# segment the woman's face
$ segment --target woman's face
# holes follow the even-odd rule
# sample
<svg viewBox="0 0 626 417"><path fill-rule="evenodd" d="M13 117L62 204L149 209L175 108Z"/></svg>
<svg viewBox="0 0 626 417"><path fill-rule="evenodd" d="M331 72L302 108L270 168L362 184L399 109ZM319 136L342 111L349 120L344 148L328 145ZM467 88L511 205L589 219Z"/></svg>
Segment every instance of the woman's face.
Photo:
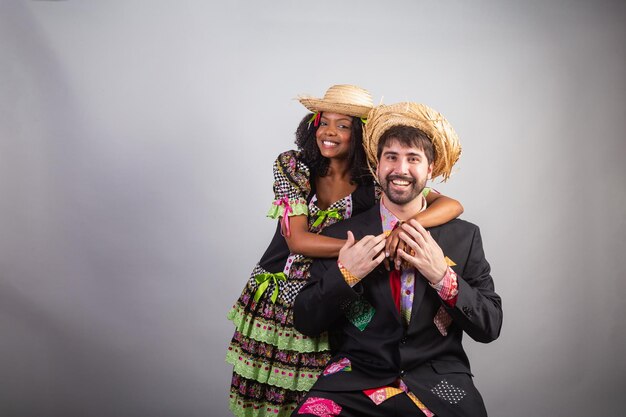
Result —
<svg viewBox="0 0 626 417"><path fill-rule="evenodd" d="M322 112L320 122L316 135L317 144L323 157L338 159L343 159L347 158L349 154L352 126L352 117L345 115L336 113Z"/></svg>

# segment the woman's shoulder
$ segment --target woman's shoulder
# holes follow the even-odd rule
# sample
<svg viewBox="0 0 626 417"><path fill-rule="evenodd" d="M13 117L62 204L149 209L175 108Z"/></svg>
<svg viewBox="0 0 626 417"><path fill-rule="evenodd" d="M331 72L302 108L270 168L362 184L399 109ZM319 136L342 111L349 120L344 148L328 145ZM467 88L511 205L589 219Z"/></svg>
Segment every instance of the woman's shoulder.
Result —
<svg viewBox="0 0 626 417"><path fill-rule="evenodd" d="M282 152L277 156L276 161L288 161L293 160L299 162L303 162L302 154L301 151L297 150L288 150L283 152Z"/></svg>
<svg viewBox="0 0 626 417"><path fill-rule="evenodd" d="M290 158L300 159L301 157L301 152L297 150L287 150L283 152L282 152L278 155L277 159Z"/></svg>
<svg viewBox="0 0 626 417"><path fill-rule="evenodd" d="M276 199L281 199L285 197L296 200L307 200L311 192L310 170L306 164L302 161L301 153L298 151L291 150L279 154L273 166L274 180L274 191Z"/></svg>
<svg viewBox="0 0 626 417"><path fill-rule="evenodd" d="M302 152L295 150L289 150L279 154L274 163L274 170L282 173L291 179L297 179L297 182L301 182L303 178L309 179L311 174L311 170L302 157Z"/></svg>
<svg viewBox="0 0 626 417"><path fill-rule="evenodd" d="M288 150L279 154L275 160L274 165L278 165L293 170L304 170L309 171L309 167L304 160L300 151L296 150Z"/></svg>

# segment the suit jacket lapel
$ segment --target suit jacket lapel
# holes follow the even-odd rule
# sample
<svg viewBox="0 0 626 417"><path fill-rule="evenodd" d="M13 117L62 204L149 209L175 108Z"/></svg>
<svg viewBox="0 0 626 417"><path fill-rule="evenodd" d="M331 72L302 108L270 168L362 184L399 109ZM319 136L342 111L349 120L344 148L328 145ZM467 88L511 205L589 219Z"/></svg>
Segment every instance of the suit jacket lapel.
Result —
<svg viewBox="0 0 626 417"><path fill-rule="evenodd" d="M355 236L359 239L367 235L372 235L376 236L382 233L382 223L380 219L380 208L379 203L377 203L357 218L359 219L358 229L354 231Z"/></svg>
<svg viewBox="0 0 626 417"><path fill-rule="evenodd" d="M382 299L382 303L386 308L391 309L399 324L401 321L401 317L394 304L389 281L389 274L382 263L373 270L367 278L374 288L374 293L379 294ZM380 213L380 203L376 203L372 208L362 214L359 218L360 221L358 227L354 232L356 238L360 239L367 235L372 235L376 236L382 233L382 223Z"/></svg>
<svg viewBox="0 0 626 417"><path fill-rule="evenodd" d="M423 276L416 268L415 275L414 296L411 313L411 318L409 326L414 323L416 314L420 307L426 292L426 288L429 287L428 281ZM441 228L436 226L435 228L427 229L430 231L431 235L435 241L438 241Z"/></svg>

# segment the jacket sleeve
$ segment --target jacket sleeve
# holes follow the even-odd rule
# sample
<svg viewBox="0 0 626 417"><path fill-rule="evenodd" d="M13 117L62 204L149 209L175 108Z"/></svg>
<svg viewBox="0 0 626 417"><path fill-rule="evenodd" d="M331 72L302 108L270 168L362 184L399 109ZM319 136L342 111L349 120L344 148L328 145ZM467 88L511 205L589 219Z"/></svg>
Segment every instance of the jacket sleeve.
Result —
<svg viewBox="0 0 626 417"><path fill-rule="evenodd" d="M446 306L455 323L461 327L471 338L479 342L488 343L498 338L501 329L503 316L501 303L501 299L495 291L493 280L490 274L490 266L485 257L479 228L475 226L468 258L462 274L457 274L458 284L458 298L454 307Z"/></svg>
<svg viewBox="0 0 626 417"><path fill-rule="evenodd" d="M356 291L346 283L334 259L315 259L311 268L309 281L301 290L295 299L294 308L294 326L299 332L312 337L330 329L337 321L344 318L343 308L359 296Z"/></svg>

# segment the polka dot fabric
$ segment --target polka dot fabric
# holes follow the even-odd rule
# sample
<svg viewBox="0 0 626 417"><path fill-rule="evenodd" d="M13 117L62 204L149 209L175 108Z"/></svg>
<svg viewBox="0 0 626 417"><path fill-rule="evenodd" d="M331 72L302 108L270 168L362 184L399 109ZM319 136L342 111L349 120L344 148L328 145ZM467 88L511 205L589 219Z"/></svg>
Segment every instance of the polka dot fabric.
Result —
<svg viewBox="0 0 626 417"><path fill-rule="evenodd" d="M443 400L448 402L451 404L456 404L460 402L466 395L465 391L449 383L444 379L434 387L431 390L433 393Z"/></svg>

